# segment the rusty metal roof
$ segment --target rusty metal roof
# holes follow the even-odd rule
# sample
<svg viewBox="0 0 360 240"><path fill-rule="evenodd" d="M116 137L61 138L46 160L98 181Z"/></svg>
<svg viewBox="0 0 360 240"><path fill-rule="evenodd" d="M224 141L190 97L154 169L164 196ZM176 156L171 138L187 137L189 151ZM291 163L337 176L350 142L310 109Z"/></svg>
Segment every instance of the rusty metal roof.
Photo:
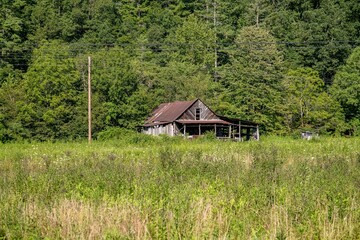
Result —
<svg viewBox="0 0 360 240"><path fill-rule="evenodd" d="M233 125L237 125L241 123L241 125L255 126L259 124L249 121L242 120L235 118L231 118L214 114L221 119L203 120L176 120L199 99L196 99L192 101L178 101L169 103L165 103L161 104L154 110L152 112L148 118L145 122L143 126L146 127L167 124L175 121L179 123L186 124L214 124Z"/></svg>
<svg viewBox="0 0 360 240"><path fill-rule="evenodd" d="M145 122L144 126L154 125L159 124L163 124L174 121L178 118L199 99L196 99L192 101L179 101L168 103L164 103L159 105L150 115L150 116Z"/></svg>
<svg viewBox="0 0 360 240"><path fill-rule="evenodd" d="M178 122L182 124L204 124L202 125L211 124L209 125L218 124L227 125L231 125L231 123L223 120L217 119L219 120L215 119L212 119L214 120L179 120L175 121Z"/></svg>

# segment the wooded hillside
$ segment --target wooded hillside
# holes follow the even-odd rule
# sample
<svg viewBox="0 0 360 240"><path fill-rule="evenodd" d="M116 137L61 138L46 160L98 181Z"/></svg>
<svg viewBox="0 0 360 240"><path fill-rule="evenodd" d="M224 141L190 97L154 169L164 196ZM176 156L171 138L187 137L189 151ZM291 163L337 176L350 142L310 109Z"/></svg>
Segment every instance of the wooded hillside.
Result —
<svg viewBox="0 0 360 240"><path fill-rule="evenodd" d="M0 141L4 142L29 138L38 140L61 139L73 139L85 137L87 132L87 57L91 55L92 61L94 135L111 127L135 128L143 122L149 112L160 103L177 100L189 100L199 97L219 114L259 122L266 133L289 134L302 130L314 130L322 133L360 135L360 3L355 0L285 0L281 1L249 0L89 0L3 0L0 7Z"/></svg>

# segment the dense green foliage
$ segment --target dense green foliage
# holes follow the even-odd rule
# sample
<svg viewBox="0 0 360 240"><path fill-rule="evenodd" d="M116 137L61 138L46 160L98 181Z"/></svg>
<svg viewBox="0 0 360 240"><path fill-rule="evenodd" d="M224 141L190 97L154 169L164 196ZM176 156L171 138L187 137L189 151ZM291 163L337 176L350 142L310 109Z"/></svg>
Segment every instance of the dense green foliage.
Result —
<svg viewBox="0 0 360 240"><path fill-rule="evenodd" d="M345 65L339 70L335 76L334 84L332 86L331 91L335 99L339 101L343 108L346 120L349 122L351 127L348 129L358 135L360 132L360 48L356 48L350 56Z"/></svg>
<svg viewBox="0 0 360 240"><path fill-rule="evenodd" d="M360 3L354 0L307 0L303 1L293 0L278 1L180 0L98 0L94 1L44 0L2 0L0 9L0 142L24 139L74 139L84 137L86 121L87 56L92 56L94 123L94 135L110 127L125 127L133 129L140 124L151 110L160 102L200 98L219 113L259 122L266 132L286 134L305 129L326 133L335 133L359 135L359 78Z"/></svg>
<svg viewBox="0 0 360 240"><path fill-rule="evenodd" d="M288 138L265 138L260 142L221 142L204 138L188 141L178 138L142 136L125 131L109 131L100 138L111 138L119 134L122 138L108 142L94 141L92 145L84 143L10 143L0 145L0 239L7 239L249 239L360 239L360 191L359 187L360 173L359 138L322 138L312 141L295 140Z"/></svg>

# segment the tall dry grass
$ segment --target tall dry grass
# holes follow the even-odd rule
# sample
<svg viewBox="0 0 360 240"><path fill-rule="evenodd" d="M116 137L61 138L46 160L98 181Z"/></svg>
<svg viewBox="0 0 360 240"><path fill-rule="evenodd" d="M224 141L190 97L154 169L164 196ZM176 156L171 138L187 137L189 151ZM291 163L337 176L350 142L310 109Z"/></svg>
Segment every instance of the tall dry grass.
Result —
<svg viewBox="0 0 360 240"><path fill-rule="evenodd" d="M103 202L99 205L74 199L61 199L49 207L45 206L38 202L33 201L26 204L23 209L23 217L30 223L39 230L41 237L51 239L99 239L109 237L119 237L133 239L145 239L149 237L147 226L148 222L145 214L137 207L129 203L118 204L114 204Z"/></svg>
<svg viewBox="0 0 360 240"><path fill-rule="evenodd" d="M0 160L0 239L195 239L360 239L359 185L360 181L360 160L359 139L326 138L310 142L283 138L263 138L261 142L236 143L207 140L184 141L179 139L168 141L156 139L148 145L122 142L94 142L91 146L80 143L41 143L1 145Z"/></svg>

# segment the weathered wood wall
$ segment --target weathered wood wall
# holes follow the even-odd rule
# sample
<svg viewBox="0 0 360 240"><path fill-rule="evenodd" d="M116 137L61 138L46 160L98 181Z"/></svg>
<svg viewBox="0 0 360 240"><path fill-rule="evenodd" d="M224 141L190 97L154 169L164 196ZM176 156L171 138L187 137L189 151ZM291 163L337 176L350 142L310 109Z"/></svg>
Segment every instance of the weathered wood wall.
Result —
<svg viewBox="0 0 360 240"><path fill-rule="evenodd" d="M200 119L203 120L210 120L219 119L216 115L216 114L211 111L204 103L199 100L198 100L186 111L179 117L179 120L195 120L196 109L199 108L201 109L201 115Z"/></svg>
<svg viewBox="0 0 360 240"><path fill-rule="evenodd" d="M164 125L158 125L145 128L144 127L143 133L151 135L155 135L166 134L172 136L174 136L174 127L172 123Z"/></svg>

